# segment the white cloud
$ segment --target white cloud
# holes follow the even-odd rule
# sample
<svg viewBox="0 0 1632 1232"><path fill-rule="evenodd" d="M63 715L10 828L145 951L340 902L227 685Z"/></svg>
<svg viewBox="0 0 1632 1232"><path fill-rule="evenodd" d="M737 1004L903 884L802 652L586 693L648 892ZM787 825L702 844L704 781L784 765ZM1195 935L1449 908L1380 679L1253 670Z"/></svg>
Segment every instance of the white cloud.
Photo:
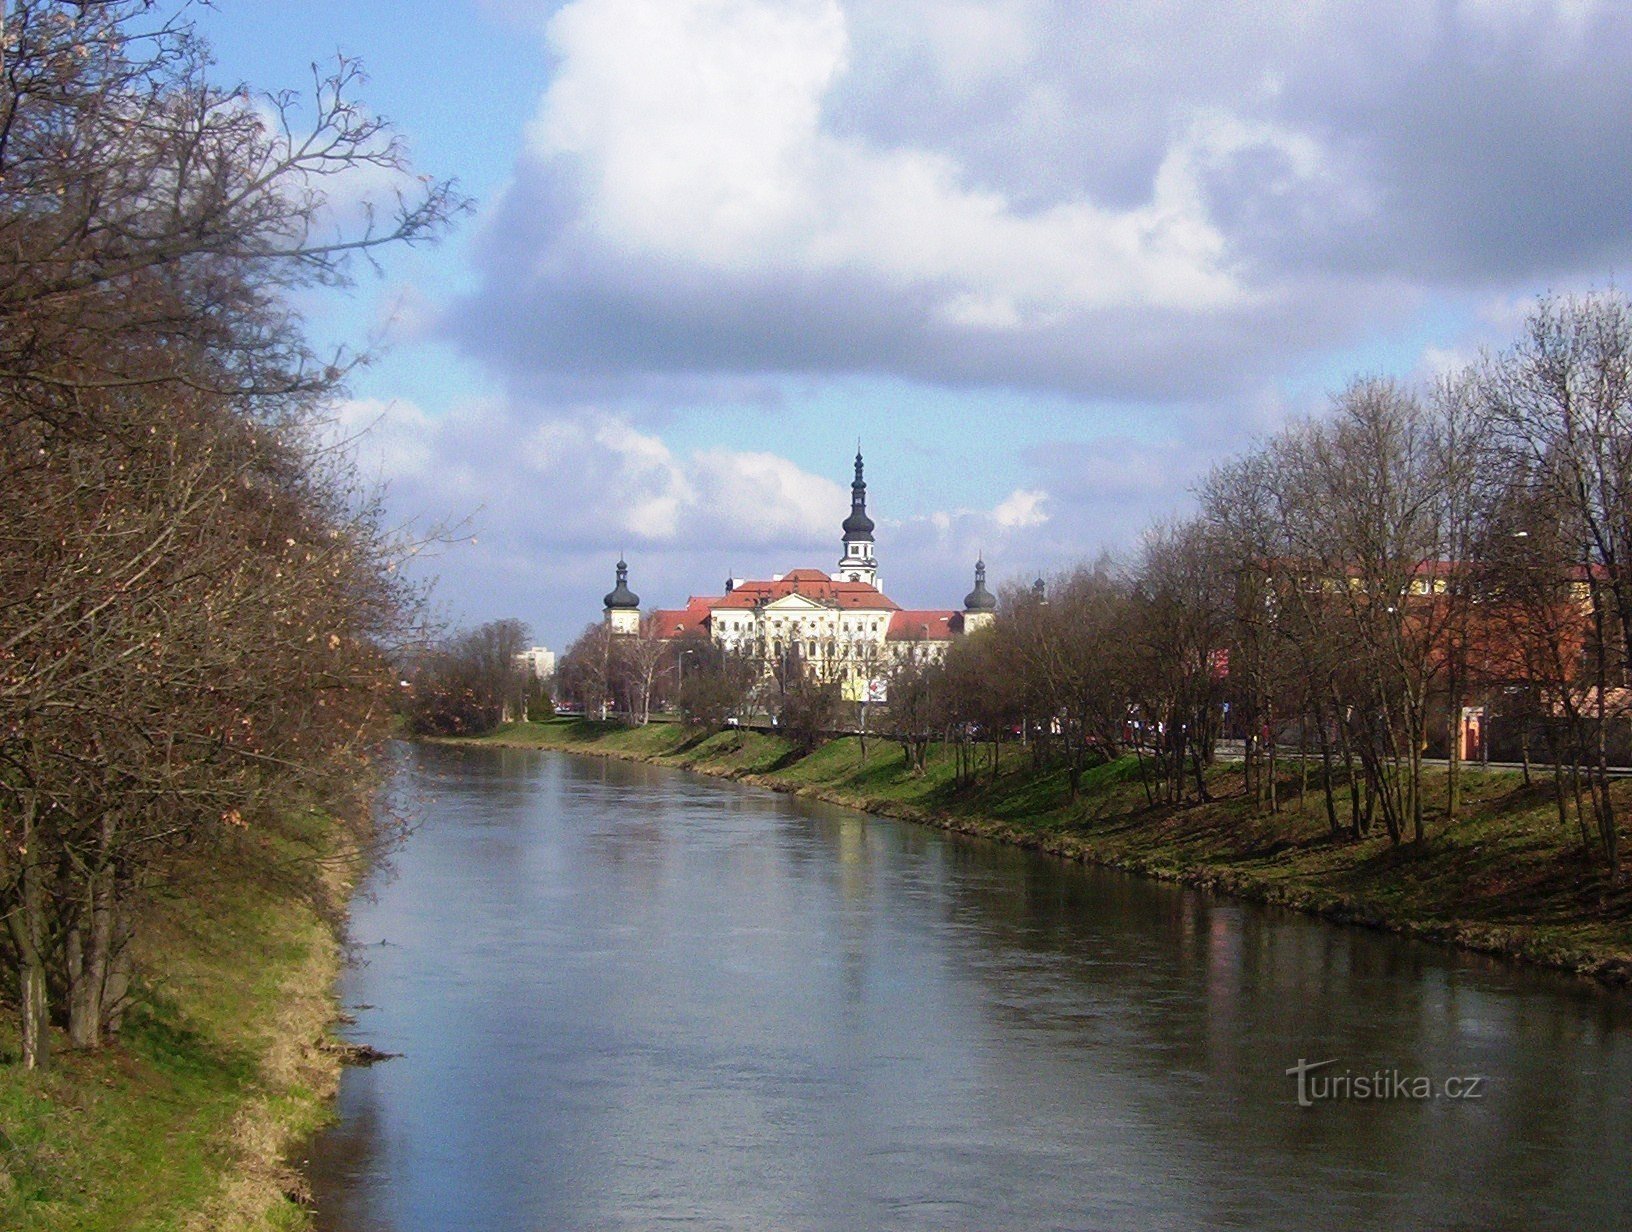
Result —
<svg viewBox="0 0 1632 1232"><path fill-rule="evenodd" d="M337 409L335 434L353 442L363 474L393 484L399 502L417 512L476 517L481 525L539 550L562 544L669 544L741 549L808 542L837 522L847 504L847 493L839 485L774 454L718 448L677 454L661 439L618 416L591 412L570 417L533 419L497 401L469 401L440 418L407 401L354 400Z"/></svg>
<svg viewBox="0 0 1632 1232"><path fill-rule="evenodd" d="M832 529L848 507L848 494L838 483L803 470L784 457L766 452L744 452L717 449L697 452L691 460L698 493L697 506L717 525L737 527L753 526L761 542L800 542L824 531L836 535Z"/></svg>
<svg viewBox="0 0 1632 1232"><path fill-rule="evenodd" d="M570 162L579 205L575 242L725 272L829 273L846 269L929 294L931 315L952 326L1007 329L1052 323L1064 312L1126 304L1192 309L1231 303L1241 295L1187 162L1215 147L1216 116L1177 143L1145 204L1118 211L1080 195L1042 209L1023 208L1001 191L973 186L956 160L932 148L884 147L824 127L823 101L846 70L849 54L846 15L836 0L577 0L554 16L548 31L562 63L530 128L530 158L540 164ZM976 37L987 23L966 4L940 37L944 60L987 61ZM1309 163L1313 147L1303 139L1297 167Z"/></svg>
<svg viewBox="0 0 1632 1232"><path fill-rule="evenodd" d="M671 380L744 380L784 373L887 373L912 380L1062 390L1099 399L1230 398L1319 352L1402 325L1425 297L1535 291L1538 278L1574 279L1625 259L1632 79L1599 66L1632 50L1632 8L1570 0L1439 4L1388 0L1363 8L1273 0L1242 9L1160 0L1129 6L1022 0L575 0L538 21L555 62L511 185L491 211L478 247L484 283L442 326L532 397L579 396L585 388L650 391Z"/></svg>
<svg viewBox="0 0 1632 1232"><path fill-rule="evenodd" d="M919 4L917 23L932 49L938 80L954 94L964 96L977 93L981 87L1012 74L1029 62L1036 50L1037 32L1023 9L1013 5L970 0L935 0L926 8Z"/></svg>
<svg viewBox="0 0 1632 1232"><path fill-rule="evenodd" d="M1042 508L1049 494L1041 490L1017 490L994 508L993 518L997 526L1007 529L1014 529L1041 525L1049 521L1049 514Z"/></svg>
<svg viewBox="0 0 1632 1232"><path fill-rule="evenodd" d="M1557 34L1578 38L1585 34L1592 24L1608 7L1604 0L1462 0L1462 10L1476 27L1482 27L1491 33L1506 34L1518 29L1533 30L1539 26Z"/></svg>

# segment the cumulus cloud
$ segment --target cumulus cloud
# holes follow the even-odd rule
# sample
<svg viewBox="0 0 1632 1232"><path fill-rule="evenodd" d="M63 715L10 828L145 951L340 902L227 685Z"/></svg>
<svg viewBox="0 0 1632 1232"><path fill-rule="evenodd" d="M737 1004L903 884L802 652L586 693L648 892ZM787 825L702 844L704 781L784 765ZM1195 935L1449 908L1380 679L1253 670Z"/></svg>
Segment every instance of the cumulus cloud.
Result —
<svg viewBox="0 0 1632 1232"><path fill-rule="evenodd" d="M444 416L431 416L412 402L364 399L346 403L337 414L337 432L352 441L363 475L387 481L403 508L478 514L481 522L535 548L683 544L743 550L808 546L835 509L848 507L848 493L832 480L808 473L786 459L769 453L713 448L677 455L661 438L616 415L596 412L556 418L498 400L471 400Z"/></svg>
<svg viewBox="0 0 1632 1232"><path fill-rule="evenodd" d="M1297 353L1338 344L1360 326L1413 310L1435 288L1489 286L1554 270L1588 270L1632 251L1622 214L1632 187L1632 77L1599 69L1632 42L1627 9L1572 0L1430 5L1402 0L1357 10L1287 1L1252 6L1087 6L1055 0L572 0L544 28L556 66L510 188L489 213L480 245L483 285L444 326L533 394L590 379L856 371L1132 397L1193 396L1242 388Z"/></svg>
<svg viewBox="0 0 1632 1232"><path fill-rule="evenodd" d="M1049 494L1040 490L1017 490L997 505L993 512L994 520L998 526L1009 529L1041 525L1049 520L1048 514L1042 508Z"/></svg>
<svg viewBox="0 0 1632 1232"><path fill-rule="evenodd" d="M799 566L831 570L839 557L840 523L851 507L848 488L774 453L714 447L680 451L616 414L518 412L502 401L470 401L446 416L432 416L413 403L357 400L342 406L333 431L350 445L366 478L384 481L392 514L422 527L453 521L458 532L429 564L440 575L442 595L470 620L511 613L532 621L542 634L565 638L595 614L619 553L631 562L633 584L647 605L678 605L690 593L717 593L725 576L766 576ZM945 606L958 601L979 551L995 564L1031 564L1058 547L1039 532L1049 528L1051 496L1040 488L1018 488L990 507L953 507L878 519L879 550L889 592L908 605ZM890 476L873 473L875 496L889 491Z"/></svg>

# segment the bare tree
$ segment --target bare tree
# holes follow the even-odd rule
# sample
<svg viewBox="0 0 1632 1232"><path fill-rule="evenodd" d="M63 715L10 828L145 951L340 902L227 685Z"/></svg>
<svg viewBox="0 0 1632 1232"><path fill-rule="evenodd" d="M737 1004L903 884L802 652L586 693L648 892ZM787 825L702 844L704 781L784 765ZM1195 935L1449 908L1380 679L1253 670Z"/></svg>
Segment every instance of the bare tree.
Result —
<svg viewBox="0 0 1632 1232"><path fill-rule="evenodd" d="M210 53L186 14L165 18L144 0L78 3L62 0L12 0L7 6L5 71L0 80L0 376L31 397L62 389L185 381L214 390L270 398L329 389L348 356L314 357L282 297L292 286L346 283L353 259L383 244L416 242L434 236L463 202L449 183L414 176L396 132L354 97L364 77L358 62L341 58L329 71L315 70L311 92L254 96L243 86L223 88L209 81ZM179 372L155 357L175 342L206 342L210 361ZM355 209L342 208L363 174L394 186Z"/></svg>
<svg viewBox="0 0 1632 1232"><path fill-rule="evenodd" d="M1628 648L1632 646L1632 391L1632 305L1616 293L1542 302L1528 319L1523 339L1507 352L1480 364L1476 379L1507 456L1507 472L1527 484L1561 517L1568 559L1557 564L1570 568L1582 593L1590 625L1588 689L1575 705L1592 716L1594 728L1590 780L1594 814L1605 855L1615 878L1620 876L1618 825L1608 784L1608 731L1625 696L1628 679Z"/></svg>
<svg viewBox="0 0 1632 1232"><path fill-rule="evenodd" d="M612 692L623 700L621 708L629 722L642 725L649 722L653 695L661 668L672 653L668 643L655 635L653 621L649 617L642 622L639 632L614 638L611 649Z"/></svg>
<svg viewBox="0 0 1632 1232"><path fill-rule="evenodd" d="M16 0L5 7L0 70L0 483L30 496L0 511L0 949L19 975L24 1064L44 1063L54 1021L76 1046L95 1047L118 1022L128 983L135 905L198 852L229 853L241 831L278 825L283 811L303 800L358 817L369 757L383 732L393 655L412 599L394 571L400 548L334 457L314 447L311 421L344 374L348 356L314 357L286 297L291 288L346 281L351 255L432 236L460 204L449 185L411 177L397 138L351 96L361 73L348 61L318 80L304 133L292 127L301 103L291 94L261 100L209 83L207 50L184 15L169 21L138 0L80 3ZM346 219L337 198L361 170L396 177L402 190Z"/></svg>
<svg viewBox="0 0 1632 1232"><path fill-rule="evenodd" d="M926 754L934 732L945 720L945 671L922 642L910 642L898 650L886 675L888 701L881 730L902 745L904 763L913 775L923 775Z"/></svg>
<svg viewBox="0 0 1632 1232"><path fill-rule="evenodd" d="M1134 670L1145 689L1145 711L1160 720L1162 752L1173 799L1181 799L1187 769L1199 799L1210 799L1206 775L1219 733L1234 609L1228 560L1204 523L1195 521L1155 530L1148 535L1135 577L1135 618L1127 625L1138 654Z"/></svg>
<svg viewBox="0 0 1632 1232"><path fill-rule="evenodd" d="M498 725L523 717L527 679L524 668L518 660L532 638L524 622L508 618L452 633L421 650L407 668L408 687L401 704L410 732L427 735L473 735L489 731Z"/></svg>
<svg viewBox="0 0 1632 1232"><path fill-rule="evenodd" d="M745 718L749 700L762 672L761 660L749 650L723 647L703 636L679 639L673 650L678 675L683 674L677 686L678 705L685 722L708 728L719 728L733 718Z"/></svg>
<svg viewBox="0 0 1632 1232"><path fill-rule="evenodd" d="M610 707L612 674L611 666L613 637L604 623L597 621L588 625L562 655L557 664L557 686L560 696L580 708L585 715L595 714L604 720Z"/></svg>
<svg viewBox="0 0 1632 1232"><path fill-rule="evenodd" d="M1018 686L1020 703L1039 766L1055 751L1065 762L1071 799L1078 797L1082 773L1092 756L1116 756L1129 715L1127 640L1129 590L1106 557L1090 568L1080 568L1056 578L1050 587L1005 593L1001 658Z"/></svg>

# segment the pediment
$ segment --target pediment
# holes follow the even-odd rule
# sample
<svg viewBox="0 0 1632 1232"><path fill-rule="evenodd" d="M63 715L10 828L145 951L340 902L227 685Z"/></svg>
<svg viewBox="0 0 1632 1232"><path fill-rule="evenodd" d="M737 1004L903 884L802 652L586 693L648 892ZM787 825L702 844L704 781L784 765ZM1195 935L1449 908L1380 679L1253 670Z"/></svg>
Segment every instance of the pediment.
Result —
<svg viewBox="0 0 1632 1232"><path fill-rule="evenodd" d="M762 610L766 612L781 614L831 610L833 605L803 594L790 593L765 604Z"/></svg>

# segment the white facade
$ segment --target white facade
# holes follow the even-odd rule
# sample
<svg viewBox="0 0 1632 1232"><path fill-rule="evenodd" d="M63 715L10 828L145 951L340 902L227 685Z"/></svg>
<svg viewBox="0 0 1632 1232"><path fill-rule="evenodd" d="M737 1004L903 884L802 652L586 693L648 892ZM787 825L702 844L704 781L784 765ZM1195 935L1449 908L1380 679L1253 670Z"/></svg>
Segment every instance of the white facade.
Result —
<svg viewBox="0 0 1632 1232"><path fill-rule="evenodd" d="M556 656L554 652L542 647L533 647L516 655L516 663L534 679L546 679L554 674Z"/></svg>

